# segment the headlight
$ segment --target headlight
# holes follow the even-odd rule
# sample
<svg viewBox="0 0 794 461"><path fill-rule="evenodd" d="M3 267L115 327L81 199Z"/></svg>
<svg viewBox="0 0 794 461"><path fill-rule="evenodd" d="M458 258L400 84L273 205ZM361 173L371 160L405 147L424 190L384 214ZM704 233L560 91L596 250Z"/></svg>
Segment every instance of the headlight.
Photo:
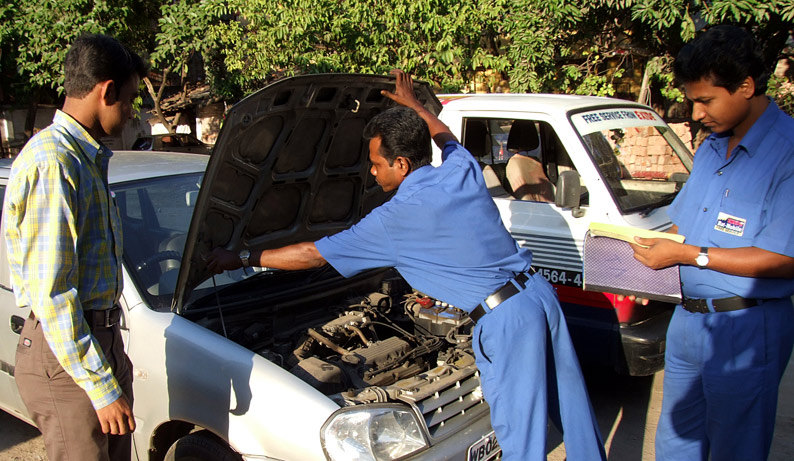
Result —
<svg viewBox="0 0 794 461"><path fill-rule="evenodd" d="M334 413L324 425L321 431L321 438L327 457L333 461L381 461L397 459L428 447L427 442L413 412L400 405L379 405L377 406L355 407L343 408Z"/></svg>

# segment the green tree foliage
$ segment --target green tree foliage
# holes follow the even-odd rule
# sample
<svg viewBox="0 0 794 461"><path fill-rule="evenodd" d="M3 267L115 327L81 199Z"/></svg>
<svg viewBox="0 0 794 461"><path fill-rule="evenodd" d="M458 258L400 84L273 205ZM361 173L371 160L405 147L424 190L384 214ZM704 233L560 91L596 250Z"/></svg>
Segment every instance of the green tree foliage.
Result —
<svg viewBox="0 0 794 461"><path fill-rule="evenodd" d="M223 75L223 66L218 57L222 51L224 44L207 33L211 28L228 16L228 9L225 1L211 0L183 0L163 3L160 8L154 48L150 56L153 66L162 75L157 89L149 78L143 79L154 103L156 116L168 131L173 131L179 121L179 113L174 119L168 119L160 108L166 86L175 78L181 87L180 97L185 99L190 81L188 75L191 68L199 68L203 71L200 80L205 78L211 82L216 93L231 98L237 95L227 93L225 79L218 77Z"/></svg>
<svg viewBox="0 0 794 461"><path fill-rule="evenodd" d="M108 33L128 42L137 42L141 39L139 14L143 8L141 0L12 0L0 9L0 45L3 51L3 75L9 75L8 66L15 65L16 83L25 89L21 93L50 88L61 95L63 79L63 59L70 43L83 33Z"/></svg>
<svg viewBox="0 0 794 461"><path fill-rule="evenodd" d="M237 20L221 23L211 29L209 36L225 42L225 63L228 70L235 73L238 85L247 92L274 78L308 72L344 72L385 73L398 66L422 79L433 81L443 90L459 89L472 80L474 69L485 64L493 64L496 59L492 43L499 32L494 29L495 17L502 11L499 0L477 0L466 2L455 0L417 0L410 2L395 0L228 0L229 8L237 13Z"/></svg>
<svg viewBox="0 0 794 461"><path fill-rule="evenodd" d="M602 0L607 4L611 4L621 11L630 10L632 20L649 28L652 33L649 43L656 55L669 63L683 44L693 39L699 29L715 24L730 23L750 28L763 47L767 66L773 68L776 62L781 58L786 42L791 36L792 27L794 23L794 0ZM656 60L652 65L656 65L652 70L655 78L663 84L662 90L668 98L682 99L682 95L675 93L670 65L656 66L661 61ZM774 95L779 86L770 85Z"/></svg>
<svg viewBox="0 0 794 461"><path fill-rule="evenodd" d="M215 95L232 102L279 77L305 73L328 72L385 73L396 66L433 83L441 91L472 91L484 85L492 90L502 89L506 79L512 92L535 91L614 95L616 79L639 66L668 99L682 98L673 85L668 64L679 48L700 29L711 24L731 22L750 27L766 46L770 62L777 58L789 36L794 12L794 0L473 0L466 2L453 0L177 0L7 0L0 8L0 63L5 83L9 74L27 87L60 88L62 59L69 42L82 32L108 32L151 53L153 64L166 80L184 82L189 69L201 68ZM163 92L152 87L153 98Z"/></svg>

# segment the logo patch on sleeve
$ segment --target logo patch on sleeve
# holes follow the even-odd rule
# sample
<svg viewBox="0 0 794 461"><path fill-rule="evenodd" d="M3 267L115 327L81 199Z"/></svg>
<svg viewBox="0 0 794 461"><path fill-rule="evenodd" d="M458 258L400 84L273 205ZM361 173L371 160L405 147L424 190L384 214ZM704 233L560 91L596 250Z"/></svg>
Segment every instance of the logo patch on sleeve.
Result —
<svg viewBox="0 0 794 461"><path fill-rule="evenodd" d="M28 338L23 338L22 345L29 348L32 344L32 340Z"/></svg>
<svg viewBox="0 0 794 461"><path fill-rule="evenodd" d="M746 220L738 217L732 216L722 212L720 212L717 219L717 222L714 229L722 232L737 236L742 236L745 228Z"/></svg>

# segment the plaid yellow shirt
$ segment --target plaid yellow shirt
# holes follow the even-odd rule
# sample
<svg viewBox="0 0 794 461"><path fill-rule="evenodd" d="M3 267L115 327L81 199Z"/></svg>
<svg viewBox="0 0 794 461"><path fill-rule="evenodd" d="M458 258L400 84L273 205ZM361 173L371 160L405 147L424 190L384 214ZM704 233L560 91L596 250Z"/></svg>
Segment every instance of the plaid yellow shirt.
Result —
<svg viewBox="0 0 794 461"><path fill-rule="evenodd" d="M44 335L58 361L79 386L85 390L97 410L118 399L122 392L99 345L93 337L83 315L84 310L110 309L120 297L122 284L120 265L122 256L121 224L118 210L106 184L108 163L112 152L89 135L84 128L65 113L58 111L51 125L32 138L26 145L13 163L5 198L3 214L5 221L4 233L16 302L19 307L30 306L42 326Z"/></svg>

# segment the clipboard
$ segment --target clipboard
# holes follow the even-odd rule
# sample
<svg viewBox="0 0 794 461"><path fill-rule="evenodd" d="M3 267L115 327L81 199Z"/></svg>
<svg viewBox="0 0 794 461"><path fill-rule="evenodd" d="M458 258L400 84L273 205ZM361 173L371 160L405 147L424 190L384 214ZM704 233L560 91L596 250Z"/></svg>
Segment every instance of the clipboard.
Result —
<svg viewBox="0 0 794 461"><path fill-rule="evenodd" d="M618 237L598 236L592 231L588 231L584 239L583 289L587 291L597 291L628 295L677 304L682 302L680 275L678 265L658 270L651 269L635 259L633 250L627 240ZM675 240L683 240L683 236L676 236ZM666 234L671 237L676 234Z"/></svg>

